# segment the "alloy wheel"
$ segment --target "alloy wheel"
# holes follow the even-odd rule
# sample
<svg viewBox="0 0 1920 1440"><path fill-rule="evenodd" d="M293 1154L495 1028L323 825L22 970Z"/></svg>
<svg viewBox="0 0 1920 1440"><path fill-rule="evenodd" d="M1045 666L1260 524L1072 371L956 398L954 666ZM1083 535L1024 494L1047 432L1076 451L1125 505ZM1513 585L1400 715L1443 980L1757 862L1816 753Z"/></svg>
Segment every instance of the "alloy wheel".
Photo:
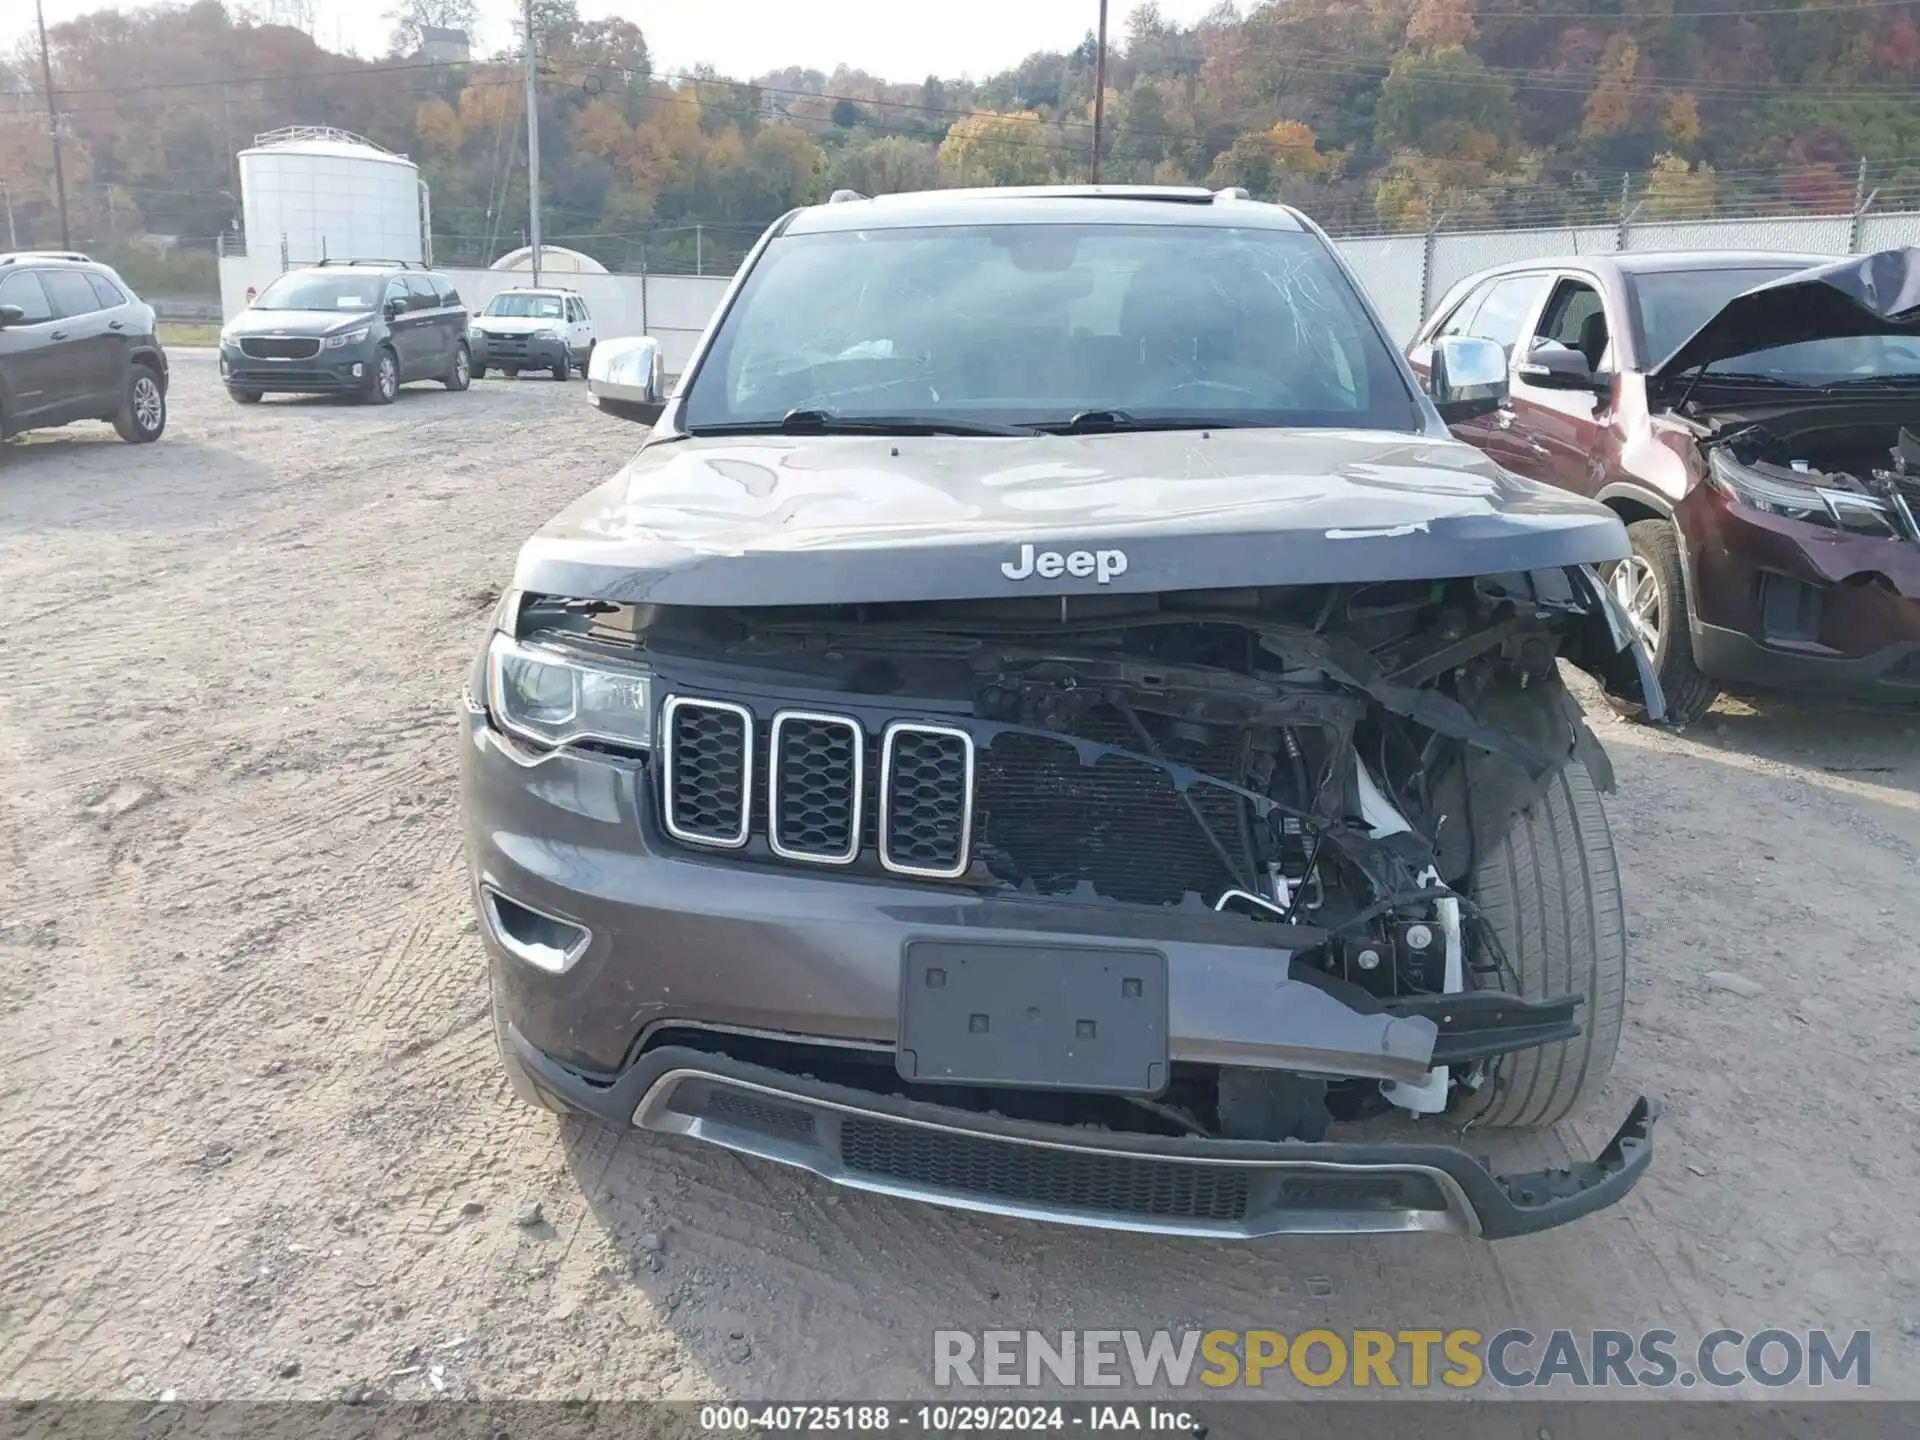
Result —
<svg viewBox="0 0 1920 1440"><path fill-rule="evenodd" d="M158 430L162 421L163 409L163 399L157 382L145 375L135 379L132 391L132 410L135 421L141 432L150 433Z"/></svg>
<svg viewBox="0 0 1920 1440"><path fill-rule="evenodd" d="M1651 565L1640 555L1634 554L1619 562L1611 577L1612 588L1635 630L1647 648L1650 658L1658 656L1663 618L1658 580Z"/></svg>

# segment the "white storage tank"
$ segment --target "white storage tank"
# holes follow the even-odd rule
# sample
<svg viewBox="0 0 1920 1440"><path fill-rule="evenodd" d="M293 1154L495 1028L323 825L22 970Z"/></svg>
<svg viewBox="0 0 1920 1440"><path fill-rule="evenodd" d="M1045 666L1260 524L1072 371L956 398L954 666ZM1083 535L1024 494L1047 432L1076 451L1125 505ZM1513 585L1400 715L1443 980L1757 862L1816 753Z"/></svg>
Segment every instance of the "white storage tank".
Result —
<svg viewBox="0 0 1920 1440"><path fill-rule="evenodd" d="M248 254L258 257L280 255L283 243L289 265L309 264L327 258L428 262L423 239L427 225L427 196L415 164L356 135L325 127L293 127L260 135L238 156Z"/></svg>

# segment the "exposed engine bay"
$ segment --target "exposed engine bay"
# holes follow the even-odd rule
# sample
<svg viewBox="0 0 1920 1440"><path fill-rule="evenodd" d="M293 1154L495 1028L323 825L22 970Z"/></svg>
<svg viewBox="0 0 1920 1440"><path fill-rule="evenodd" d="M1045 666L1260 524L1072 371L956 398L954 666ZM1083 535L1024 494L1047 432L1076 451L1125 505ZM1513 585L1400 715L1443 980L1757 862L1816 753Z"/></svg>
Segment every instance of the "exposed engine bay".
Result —
<svg viewBox="0 0 1920 1440"><path fill-rule="evenodd" d="M1159 1107L1199 1132L1316 1138L1330 1117L1355 1118L1391 1104L1420 1113L1440 1110L1490 1055L1575 1034L1579 995L1523 999L1469 886L1477 854L1532 803L1543 780L1577 758L1608 789L1608 763L1556 671L1564 656L1638 698L1641 676L1611 596L1588 568L1385 584L788 608L719 609L526 599L521 632L644 654L668 688L718 696L758 715L776 703L855 717L869 738L900 714L937 722L971 738L962 867L942 882L987 895L1155 913L1233 945L1272 945L1292 976L1368 1009L1448 1022L1424 1083L1359 1082L1221 1069L1197 1099L1174 1090ZM848 870L880 880L900 871L871 840L888 821L868 807ZM790 864L763 815L738 856L747 863ZM873 752L864 769L886 787L888 759ZM830 788L817 770L807 791L816 801Z"/></svg>
<svg viewBox="0 0 1920 1440"><path fill-rule="evenodd" d="M1840 410L1827 405L1723 427L1708 455L1712 475L1740 497L1792 518L1810 520L1855 533L1920 542L1920 417Z"/></svg>

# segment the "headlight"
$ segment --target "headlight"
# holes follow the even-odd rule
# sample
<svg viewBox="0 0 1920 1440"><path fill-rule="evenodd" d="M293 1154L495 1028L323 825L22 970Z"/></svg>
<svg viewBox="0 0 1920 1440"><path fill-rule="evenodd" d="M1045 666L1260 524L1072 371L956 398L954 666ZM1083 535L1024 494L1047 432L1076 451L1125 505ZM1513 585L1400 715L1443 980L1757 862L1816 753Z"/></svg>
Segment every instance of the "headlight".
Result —
<svg viewBox="0 0 1920 1440"><path fill-rule="evenodd" d="M477 326L470 326L470 335L475 338L487 338L488 332Z"/></svg>
<svg viewBox="0 0 1920 1440"><path fill-rule="evenodd" d="M1765 473L1739 463L1724 449L1713 450L1709 462L1710 481L1740 504L1771 514L1850 533L1897 539L1903 534L1891 506L1880 498L1859 492L1819 485L1811 474L1805 482L1779 475L1776 467Z"/></svg>
<svg viewBox="0 0 1920 1440"><path fill-rule="evenodd" d="M533 333L533 338L537 340L549 340L558 339L559 335L556 329L550 327L539 329Z"/></svg>
<svg viewBox="0 0 1920 1440"><path fill-rule="evenodd" d="M617 745L645 748L651 741L651 675L643 669L592 660L535 645L523 644L497 632L488 646L487 705L496 722L510 732L551 746L581 739L599 739Z"/></svg>
<svg viewBox="0 0 1920 1440"><path fill-rule="evenodd" d="M338 349L365 341L370 333L370 327L364 326L350 331L327 337L324 343L326 349Z"/></svg>

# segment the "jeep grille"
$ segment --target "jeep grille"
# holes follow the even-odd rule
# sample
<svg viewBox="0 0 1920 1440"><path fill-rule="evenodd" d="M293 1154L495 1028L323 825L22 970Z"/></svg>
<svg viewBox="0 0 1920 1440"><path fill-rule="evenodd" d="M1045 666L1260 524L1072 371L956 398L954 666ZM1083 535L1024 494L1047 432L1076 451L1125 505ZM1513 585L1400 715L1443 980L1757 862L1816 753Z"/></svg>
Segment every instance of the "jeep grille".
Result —
<svg viewBox="0 0 1920 1440"><path fill-rule="evenodd" d="M668 835L694 846L740 850L797 864L852 867L917 878L994 884L1039 895L1069 895L1085 886L1110 901L1174 905L1190 894L1216 896L1238 880L1206 836L1239 834L1241 802L1232 791L1202 783L1180 784L1163 764L1076 745L1076 739L1138 752L1142 745L1119 712L1095 705L1070 737L966 722L782 709L754 713L731 701L675 695L663 706L660 808ZM1238 737L1192 740L1164 739L1170 762L1220 776L1236 772Z"/></svg>

